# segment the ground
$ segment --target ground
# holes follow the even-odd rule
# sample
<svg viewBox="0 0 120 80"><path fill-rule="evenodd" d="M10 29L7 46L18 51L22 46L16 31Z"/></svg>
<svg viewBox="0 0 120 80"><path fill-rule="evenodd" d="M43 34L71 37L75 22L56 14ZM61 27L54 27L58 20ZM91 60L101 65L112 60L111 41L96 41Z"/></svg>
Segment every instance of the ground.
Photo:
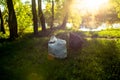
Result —
<svg viewBox="0 0 120 80"><path fill-rule="evenodd" d="M0 80L120 80L120 75L119 77L120 71L120 39L118 38L114 38L110 39L106 38L96 38L96 36L91 38L85 38L85 40L84 44L80 50L76 51L72 49L70 49L67 45L67 52L68 56L66 59L62 59L48 58L48 48L47 44L50 38L50 36L44 37L35 37L30 34L22 38L14 41L0 43ZM66 38L61 35L63 35L62 32L58 35L58 37L61 36L65 39Z"/></svg>

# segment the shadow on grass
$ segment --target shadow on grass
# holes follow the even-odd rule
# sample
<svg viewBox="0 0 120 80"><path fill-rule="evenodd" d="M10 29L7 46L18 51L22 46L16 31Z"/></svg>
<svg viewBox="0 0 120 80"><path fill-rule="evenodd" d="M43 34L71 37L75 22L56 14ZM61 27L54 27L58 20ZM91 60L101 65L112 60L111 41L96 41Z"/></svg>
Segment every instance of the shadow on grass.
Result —
<svg viewBox="0 0 120 80"><path fill-rule="evenodd" d="M32 72L31 70L33 70L34 71L35 68L36 68L36 64L40 64L43 63L44 61L43 61L45 57L45 56L43 56L47 54L47 41L48 41L48 38L47 37L44 37L44 38L38 38L38 37L35 37L33 35L30 35L30 34L26 35L25 37L23 37L14 41L9 41L10 42L6 41L4 43L0 44L0 65L2 65L0 66L0 78L1 80L26 80L26 77L27 75L26 74L30 73L30 71L31 71L31 73L33 75L33 73L35 73L35 72ZM37 72L36 70L35 71ZM46 53L44 54L44 53ZM24 77L25 76L25 77Z"/></svg>
<svg viewBox="0 0 120 80"><path fill-rule="evenodd" d="M83 47L80 50L76 51L68 48L68 58L63 60L57 59L49 60L47 57L48 51L47 47L47 43L49 39L49 37L38 37L40 36L35 37L32 35L27 35L27 38L26 36L21 39L16 40L11 42L6 42L2 44L0 44L0 79L3 80L119 80L120 78L119 76L120 72L120 40L112 40L100 39L96 39L86 40ZM63 36L59 35L57 35L66 39L67 41L67 38Z"/></svg>

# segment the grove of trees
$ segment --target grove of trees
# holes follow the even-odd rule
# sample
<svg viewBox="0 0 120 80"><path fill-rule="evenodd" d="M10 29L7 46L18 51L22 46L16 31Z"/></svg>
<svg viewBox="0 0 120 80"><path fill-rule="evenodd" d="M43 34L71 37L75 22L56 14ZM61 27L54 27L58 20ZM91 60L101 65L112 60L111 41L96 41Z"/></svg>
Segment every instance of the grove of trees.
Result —
<svg viewBox="0 0 120 80"><path fill-rule="evenodd" d="M52 29L55 27L59 27L63 29L67 28L66 27L66 23L72 23L73 25L73 27L79 28L81 24L83 24L87 26L90 26L89 21L91 21L91 19L92 13L86 11L86 12L83 16L82 11L82 9L77 9L73 8L74 2L74 0L35 0L27 1L23 3L22 0L1 0L0 3L0 32L3 34L8 34L10 39L14 39L21 35L27 31L33 30L34 34L37 35L39 34L39 30L44 31L42 32L47 32L47 29ZM110 23L108 24L119 23L120 21L120 8L119 3L120 5L120 0L109 0L109 7L101 6L101 7L94 15L95 22L95 26L97 27L103 23Z"/></svg>

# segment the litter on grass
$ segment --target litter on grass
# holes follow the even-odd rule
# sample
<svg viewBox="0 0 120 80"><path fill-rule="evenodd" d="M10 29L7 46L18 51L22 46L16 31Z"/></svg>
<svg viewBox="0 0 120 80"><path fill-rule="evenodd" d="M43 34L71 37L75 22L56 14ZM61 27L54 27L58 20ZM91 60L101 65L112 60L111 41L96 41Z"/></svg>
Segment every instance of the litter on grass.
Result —
<svg viewBox="0 0 120 80"><path fill-rule="evenodd" d="M51 36L51 37L48 43L48 55L50 55L57 58L63 59L67 57L67 53L66 42L65 40L54 37L56 36Z"/></svg>

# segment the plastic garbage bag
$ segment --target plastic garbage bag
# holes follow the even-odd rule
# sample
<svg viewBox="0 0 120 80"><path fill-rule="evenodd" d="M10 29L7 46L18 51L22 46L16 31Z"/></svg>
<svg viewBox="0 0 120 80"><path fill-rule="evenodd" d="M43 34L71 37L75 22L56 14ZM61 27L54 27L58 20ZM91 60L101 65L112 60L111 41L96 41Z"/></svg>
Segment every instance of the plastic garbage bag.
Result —
<svg viewBox="0 0 120 80"><path fill-rule="evenodd" d="M66 45L66 41L55 37L56 36L52 36L49 41L48 44L48 49L49 55L51 55L57 58L61 58L62 59L67 57L67 52Z"/></svg>

